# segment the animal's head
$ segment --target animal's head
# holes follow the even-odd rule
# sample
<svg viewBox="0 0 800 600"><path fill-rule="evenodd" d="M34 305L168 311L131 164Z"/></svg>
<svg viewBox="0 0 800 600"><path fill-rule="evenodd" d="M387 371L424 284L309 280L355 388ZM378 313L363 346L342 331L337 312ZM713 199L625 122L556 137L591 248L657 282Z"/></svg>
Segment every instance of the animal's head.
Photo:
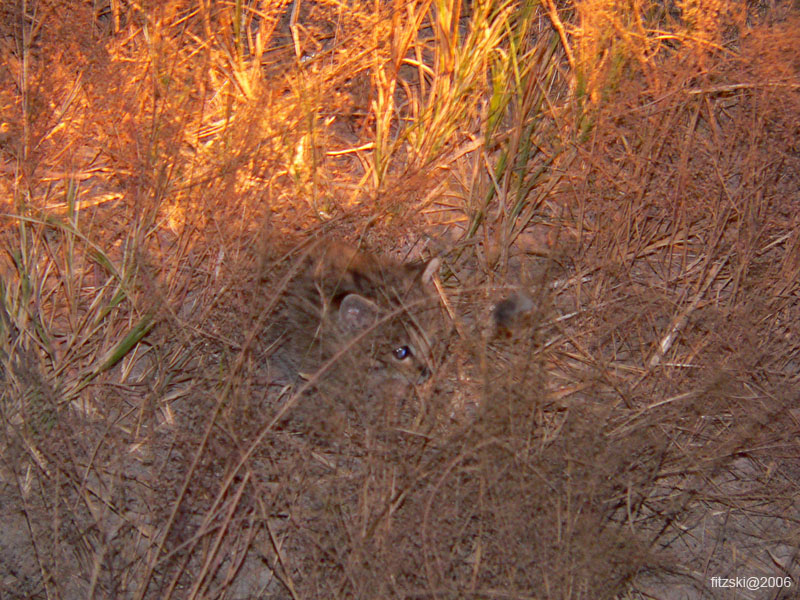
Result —
<svg viewBox="0 0 800 600"><path fill-rule="evenodd" d="M372 361L383 367L390 376L399 375L413 382L423 382L434 369L433 348L436 334L434 322L439 317L433 279L439 267L439 260L435 259L425 263L405 264L369 262L367 269L364 262L351 264L340 285L341 291L334 297L332 302L338 329L345 343L352 341L352 351L367 351Z"/></svg>

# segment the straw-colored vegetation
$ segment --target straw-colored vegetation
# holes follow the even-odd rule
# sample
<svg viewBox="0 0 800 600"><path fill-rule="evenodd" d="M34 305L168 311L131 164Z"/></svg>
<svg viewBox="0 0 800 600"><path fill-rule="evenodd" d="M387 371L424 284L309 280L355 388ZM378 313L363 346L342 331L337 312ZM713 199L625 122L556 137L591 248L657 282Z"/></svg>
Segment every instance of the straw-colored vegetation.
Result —
<svg viewBox="0 0 800 600"><path fill-rule="evenodd" d="M329 0L94 2L16 0L0 6L0 598L789 598L800 584L800 449L800 13L791 2L554 0ZM358 337L325 364L323 372L298 377L285 367L286 306L309 252L332 240L400 261L438 258L436 368L425 382L374 384L355 360ZM499 332L486 325L493 305L513 292L534 300L534 309ZM762 589L716 588L712 578L765 577Z"/></svg>

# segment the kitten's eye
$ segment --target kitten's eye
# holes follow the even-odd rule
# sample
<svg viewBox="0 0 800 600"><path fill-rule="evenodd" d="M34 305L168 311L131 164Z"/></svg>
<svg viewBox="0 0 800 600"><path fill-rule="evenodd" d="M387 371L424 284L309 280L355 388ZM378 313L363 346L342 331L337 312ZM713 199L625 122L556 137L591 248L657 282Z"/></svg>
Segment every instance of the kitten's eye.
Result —
<svg viewBox="0 0 800 600"><path fill-rule="evenodd" d="M405 360L411 356L411 349L407 346L403 346L396 348L392 351L393 355L396 360L401 361Z"/></svg>

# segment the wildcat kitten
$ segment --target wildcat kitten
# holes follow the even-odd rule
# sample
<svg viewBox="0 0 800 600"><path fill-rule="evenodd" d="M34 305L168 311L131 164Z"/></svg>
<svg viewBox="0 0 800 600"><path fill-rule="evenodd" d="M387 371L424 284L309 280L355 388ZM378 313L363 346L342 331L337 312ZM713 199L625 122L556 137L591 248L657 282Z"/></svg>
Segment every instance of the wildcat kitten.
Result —
<svg viewBox="0 0 800 600"><path fill-rule="evenodd" d="M288 291L287 313L290 326L287 345L298 373L305 378L311 378L320 367L332 360L329 371L349 383L364 375L404 379L413 383L425 381L433 366L433 332L431 326L438 316L437 301L434 294L433 278L439 265L438 259L422 263L400 263L387 258L379 258L339 243L331 243L320 247L306 257L298 275Z"/></svg>
<svg viewBox="0 0 800 600"><path fill-rule="evenodd" d="M441 263L437 258L426 262L401 263L390 258L371 255L344 244L334 242L319 245L305 256L287 290L283 322L287 325L282 355L292 373L306 379L314 378L321 367L326 370L318 376L346 386L368 377L381 380L398 379L413 383L424 382L435 368L434 344L445 326L433 280ZM513 332L524 328L533 311L534 303L526 293L518 291L496 304L491 313L489 338L511 337Z"/></svg>

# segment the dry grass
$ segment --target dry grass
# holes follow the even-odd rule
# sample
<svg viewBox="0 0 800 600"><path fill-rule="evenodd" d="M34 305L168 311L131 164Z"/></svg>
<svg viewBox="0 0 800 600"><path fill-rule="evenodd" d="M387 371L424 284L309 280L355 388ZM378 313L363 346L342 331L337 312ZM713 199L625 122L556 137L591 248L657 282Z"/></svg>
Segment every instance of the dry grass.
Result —
<svg viewBox="0 0 800 600"><path fill-rule="evenodd" d="M789 598L800 583L797 397L800 385L800 13L787 4L745 5L721 0L657 4L586 0L567 5L457 1L69 3L52 0L0 5L0 417L0 507L0 596L11 598L129 597L134 598ZM439 291L448 326L437 347L439 368L425 384L403 388L355 376L335 390L294 379L281 367L282 304L309 244L326 239L342 240L399 258L441 257ZM494 302L522 287L537 307L510 331L490 338L485 320ZM789 577L791 586L735 591L712 586L711 577Z"/></svg>

